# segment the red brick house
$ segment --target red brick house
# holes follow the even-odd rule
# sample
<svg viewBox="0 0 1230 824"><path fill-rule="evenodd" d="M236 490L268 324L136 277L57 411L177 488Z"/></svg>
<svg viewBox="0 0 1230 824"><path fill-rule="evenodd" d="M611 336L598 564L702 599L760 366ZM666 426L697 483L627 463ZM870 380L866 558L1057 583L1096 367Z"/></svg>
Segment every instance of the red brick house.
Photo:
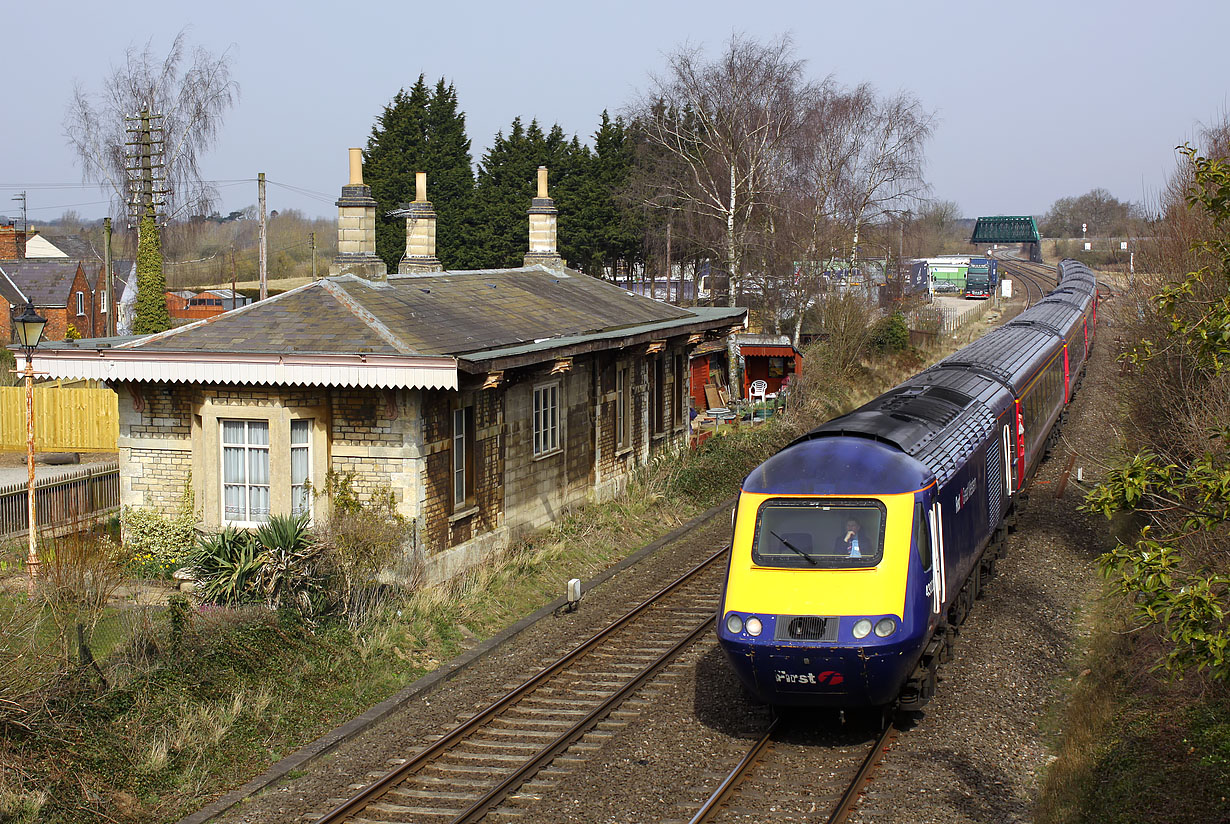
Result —
<svg viewBox="0 0 1230 824"><path fill-rule="evenodd" d="M529 249L522 268L445 272L435 256L435 215L419 179L419 198L406 210L407 250L395 274L375 254L375 203L352 154L351 179L339 200L339 252L326 278L206 320L110 347L82 341L39 349L34 367L53 376L102 379L120 394L121 499L125 505L171 509L190 484L202 528L252 527L279 513L324 514L329 500L311 495L330 471L350 473L361 496L390 489L402 514L415 523L414 536L394 574L444 580L584 501L621 492L636 468L687 444L688 353L695 345L744 326L742 308L681 308L651 300L565 267L556 250L556 212L546 190L545 168L529 213Z"/></svg>
<svg viewBox="0 0 1230 824"><path fill-rule="evenodd" d="M39 313L49 320L44 335L47 340L64 340L71 325L80 337L99 337L105 335L107 312L115 310L114 295L108 298L104 275L104 261L87 240L76 236L48 237L36 232L25 232L12 226L0 226L0 309L7 303L8 308L0 322L0 340L12 341L11 317L23 311L27 301L32 301ZM126 271L132 262L115 260L113 271Z"/></svg>
<svg viewBox="0 0 1230 824"><path fill-rule="evenodd" d="M15 295L8 297L10 324L6 340L11 340L11 318L14 313L20 314L28 300L48 322L43 335L48 340L65 340L70 326L82 337L99 337L102 331L100 307L96 306L95 288L81 262L76 260L20 260L16 261L0 261L0 277L12 285ZM14 303L12 296L17 297L18 303Z"/></svg>

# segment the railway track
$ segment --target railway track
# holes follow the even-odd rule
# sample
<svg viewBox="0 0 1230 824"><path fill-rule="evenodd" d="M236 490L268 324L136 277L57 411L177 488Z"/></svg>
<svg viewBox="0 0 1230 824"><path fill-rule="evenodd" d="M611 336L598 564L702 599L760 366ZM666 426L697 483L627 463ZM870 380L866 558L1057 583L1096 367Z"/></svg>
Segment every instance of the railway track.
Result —
<svg viewBox="0 0 1230 824"><path fill-rule="evenodd" d="M1026 290L1026 308L1032 305L1043 297L1056 286L1057 281L1054 268L1043 264L1038 264L1007 257L997 256L1005 274L1011 277L1019 283L1024 283Z"/></svg>
<svg viewBox="0 0 1230 824"><path fill-rule="evenodd" d="M821 759L817 759L817 748L792 741L785 722L779 716L687 824L710 824L732 822L762 822L786 815L803 815L805 820L835 824L842 824L853 810L870 775L897 738L898 732L892 724L886 724L870 744L839 740L830 742Z"/></svg>
<svg viewBox="0 0 1230 824"><path fill-rule="evenodd" d="M612 734L599 729L625 702L654 679L712 626L727 548L706 559L604 629L440 737L315 820L317 824L385 822L470 822L503 808L512 815L550 791L551 778L535 778L554 762L583 763L585 754L601 747L601 739Z"/></svg>

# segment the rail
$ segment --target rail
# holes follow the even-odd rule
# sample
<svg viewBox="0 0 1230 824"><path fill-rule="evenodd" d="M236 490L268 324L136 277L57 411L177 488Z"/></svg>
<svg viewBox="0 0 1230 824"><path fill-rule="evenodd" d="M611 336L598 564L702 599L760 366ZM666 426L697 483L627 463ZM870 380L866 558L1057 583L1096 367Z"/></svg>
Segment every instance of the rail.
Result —
<svg viewBox="0 0 1230 824"><path fill-rule="evenodd" d="M542 767L579 738L713 626L715 604L709 600L715 588L702 574L720 572L728 547L718 551L586 641L420 751L319 818L315 824L336 824L369 820L365 812L394 811L420 813L457 824L481 818ZM499 737L516 755L494 755L500 764L487 766L487 778L473 785L457 786L447 793L402 786L495 725ZM636 663L634 672L622 671L619 686L603 682L607 675L580 676L572 667L600 648L617 657L608 644L621 637L629 638L638 652L624 656ZM655 608L668 596L684 595L688 586L697 587L703 592L704 608L690 608L700 620L680 627L680 613ZM535 728L523 734L540 742L531 744L516 742L518 724ZM404 802L413 799L421 806L435 797L442 806L410 809ZM640 632L628 632L644 620L665 622L654 628L640 626ZM551 702L564 700L566 708L549 717ZM475 743L490 754L498 745L490 740ZM532 718L520 722L513 716L521 706ZM476 769L475 758L466 759L466 770ZM651 649L652 660L645 660L645 651ZM677 634L667 642L668 630ZM656 649L660 641L666 649Z"/></svg>
<svg viewBox="0 0 1230 824"><path fill-rule="evenodd" d="M63 475L37 480L35 486L36 517L40 534L58 535L118 510L120 506L119 462L106 462L85 466ZM27 482L20 482L0 486L0 541L27 536L28 532Z"/></svg>
<svg viewBox="0 0 1230 824"><path fill-rule="evenodd" d="M725 809L737 807L741 819L746 820L748 813L762 806L768 798L778 807L788 803L770 778L758 783L751 774L774 758L773 748L782 724L780 715L721 783L690 820L688 824L711 824L722 819ZM844 755L835 752L826 764L836 782L831 787L836 801L824 821L828 824L843 824L857 804L873 770L879 765L898 737L898 729L885 717L883 726L862 759L846 761ZM774 765L776 773L784 773L788 766L783 762ZM750 788L747 798L739 798L745 781ZM816 784L810 788L821 793L831 788ZM851 777L842 780L842 773Z"/></svg>

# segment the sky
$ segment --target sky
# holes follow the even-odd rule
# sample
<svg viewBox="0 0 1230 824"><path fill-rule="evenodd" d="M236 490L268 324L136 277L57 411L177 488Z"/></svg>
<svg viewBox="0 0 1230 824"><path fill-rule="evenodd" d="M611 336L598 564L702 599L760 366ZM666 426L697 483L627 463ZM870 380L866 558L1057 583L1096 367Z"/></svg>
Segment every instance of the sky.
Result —
<svg viewBox="0 0 1230 824"><path fill-rule="evenodd" d="M519 115L590 140L604 108L617 115L649 87L651 74L663 72L668 54L686 43L716 54L734 32L767 41L788 32L813 79L831 76L846 87L868 81L883 93L910 92L937 118L925 169L933 198L957 202L962 215L1043 214L1054 200L1102 187L1121 200L1152 202L1175 165L1174 147L1230 113L1230 51L1223 42L1230 23L1230 3L1141 0L994 2L788 2L781 0L684 2L629 0L620 3L532 2L388 3L262 2L165 3L154 16L149 4L44 1L6 6L3 56L8 94L0 120L0 215L17 215L13 195L26 189L31 223L52 220L69 208L90 219L106 215L105 193L82 183L81 167L64 139L64 117L75 83L95 92L129 47L150 45L161 57L177 32L187 26L189 42L217 54L228 51L241 99L227 114L216 145L201 158L204 177L220 182L221 213L257 203L256 173L268 176L268 209L299 208L310 215L336 216L334 203L347 179L347 147L364 146L379 112L423 73L430 84L442 77L455 85L477 163L495 135Z"/></svg>

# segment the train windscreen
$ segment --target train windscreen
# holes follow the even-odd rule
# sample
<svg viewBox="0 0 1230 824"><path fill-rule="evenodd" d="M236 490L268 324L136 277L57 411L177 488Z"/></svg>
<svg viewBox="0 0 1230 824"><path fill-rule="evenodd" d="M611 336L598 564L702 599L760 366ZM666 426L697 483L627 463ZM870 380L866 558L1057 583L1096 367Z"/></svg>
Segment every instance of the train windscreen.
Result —
<svg viewBox="0 0 1230 824"><path fill-rule="evenodd" d="M879 563L883 555L884 505L875 500L847 501L781 498L768 500L759 509L752 555L753 560L757 565L773 567L830 569L872 567Z"/></svg>

